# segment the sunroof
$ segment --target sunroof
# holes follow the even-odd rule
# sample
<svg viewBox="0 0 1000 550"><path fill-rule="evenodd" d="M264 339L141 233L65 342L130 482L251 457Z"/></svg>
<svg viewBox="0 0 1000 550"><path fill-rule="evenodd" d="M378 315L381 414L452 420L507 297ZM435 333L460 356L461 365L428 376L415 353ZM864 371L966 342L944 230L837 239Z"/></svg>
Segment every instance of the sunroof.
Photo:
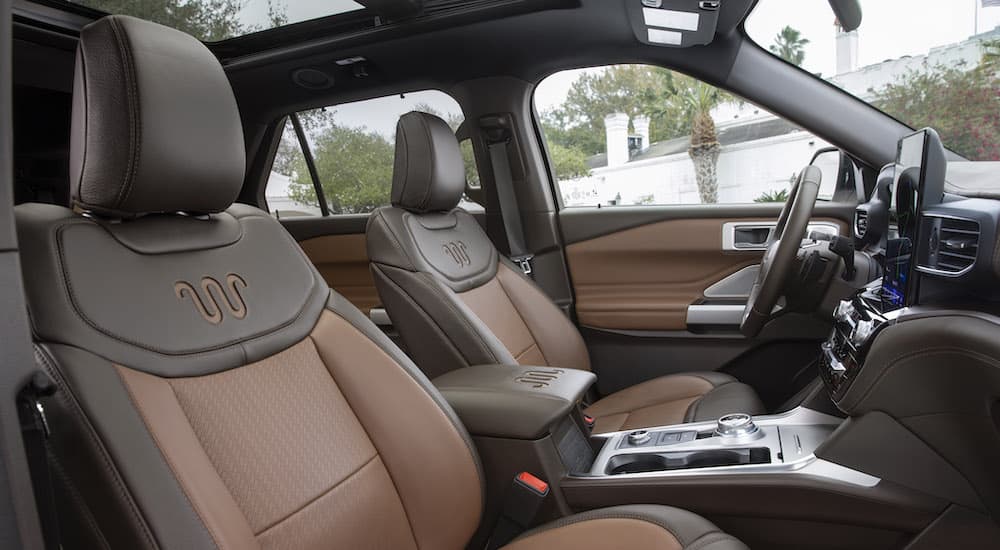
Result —
<svg viewBox="0 0 1000 550"><path fill-rule="evenodd" d="M348 0L120 0L68 0L71 2L108 13L129 15L155 22L184 31L206 42L213 42L294 23L363 9L362 4Z"/></svg>

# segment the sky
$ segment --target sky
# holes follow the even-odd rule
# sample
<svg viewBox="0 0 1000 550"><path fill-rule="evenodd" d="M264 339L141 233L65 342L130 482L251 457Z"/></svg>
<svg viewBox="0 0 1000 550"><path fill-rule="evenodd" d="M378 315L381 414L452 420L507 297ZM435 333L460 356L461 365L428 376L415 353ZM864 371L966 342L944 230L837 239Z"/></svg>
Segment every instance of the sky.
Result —
<svg viewBox="0 0 1000 550"><path fill-rule="evenodd" d="M861 0L863 20L859 33L859 67L907 55L925 54L933 47L962 41L974 34L976 14L980 0ZM810 72L832 76L836 69L834 17L827 0L761 0L747 21L747 33L764 47L769 46L782 27L789 25L800 31L810 42L806 47L806 55L803 67ZM535 95L536 108L541 112L558 107L564 100L573 82L584 70L573 70L554 74L540 84ZM1000 7L978 8L979 18L978 32L986 32L1000 25Z"/></svg>

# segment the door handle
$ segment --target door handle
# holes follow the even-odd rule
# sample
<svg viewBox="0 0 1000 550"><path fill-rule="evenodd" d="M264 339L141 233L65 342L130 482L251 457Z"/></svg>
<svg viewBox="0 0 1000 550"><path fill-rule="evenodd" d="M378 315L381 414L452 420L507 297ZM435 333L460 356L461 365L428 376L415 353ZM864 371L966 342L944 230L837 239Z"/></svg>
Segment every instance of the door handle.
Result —
<svg viewBox="0 0 1000 550"><path fill-rule="evenodd" d="M765 245L774 227L767 227L739 226L735 228L734 241L734 245L739 248L742 247L757 247Z"/></svg>

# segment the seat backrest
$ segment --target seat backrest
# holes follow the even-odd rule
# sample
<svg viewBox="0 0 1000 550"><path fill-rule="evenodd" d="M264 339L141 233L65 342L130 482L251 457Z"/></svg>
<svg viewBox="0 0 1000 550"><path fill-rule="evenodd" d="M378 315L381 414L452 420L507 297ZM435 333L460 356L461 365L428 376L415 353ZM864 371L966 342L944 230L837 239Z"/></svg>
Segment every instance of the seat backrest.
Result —
<svg viewBox="0 0 1000 550"><path fill-rule="evenodd" d="M467 433L424 375L361 313L329 288L287 232L264 211L233 203L243 182L246 161L241 123L234 96L221 65L202 43L176 30L129 17L109 16L83 28L80 38L74 94L72 161L74 210L32 203L15 209L38 364L57 382L58 392L43 402L51 433L52 466L64 548L252 549L373 548L464 548L478 524L482 507L481 468Z"/></svg>
<svg viewBox="0 0 1000 550"><path fill-rule="evenodd" d="M390 318L403 339L409 354L431 378L460 367L490 363L535 365L584 369L591 368L586 348L577 329L552 301L510 261L500 255L476 220L457 207L465 187L465 172L458 142L447 124L437 116L413 111L401 117L397 125L396 152L392 189L392 206L377 210L370 218L367 231L368 250L377 289Z"/></svg>

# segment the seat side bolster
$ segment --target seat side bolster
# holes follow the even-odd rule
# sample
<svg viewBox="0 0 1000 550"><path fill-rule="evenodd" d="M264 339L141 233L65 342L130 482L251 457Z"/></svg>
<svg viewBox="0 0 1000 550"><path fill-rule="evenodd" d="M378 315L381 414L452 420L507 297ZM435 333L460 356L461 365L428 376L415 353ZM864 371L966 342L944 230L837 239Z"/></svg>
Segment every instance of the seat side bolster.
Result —
<svg viewBox="0 0 1000 550"><path fill-rule="evenodd" d="M350 312L347 319L327 309L320 318L312 337L320 357L372 441L388 471L405 510L415 539L420 548L458 549L463 548L479 524L483 506L480 469L475 451L470 446L463 430L456 426L450 408L434 397L435 392L409 362L401 362L365 333L370 322L360 322L361 329L349 318L357 316Z"/></svg>
<svg viewBox="0 0 1000 550"><path fill-rule="evenodd" d="M528 327L536 343L550 366L586 370L592 370L588 350L580 333L572 322L551 300L547 295L508 261L503 261L498 270L498 278L504 290Z"/></svg>
<svg viewBox="0 0 1000 550"><path fill-rule="evenodd" d="M59 458L68 478L86 503L102 503L90 508L98 527L112 548L130 548L147 549L170 548L211 549L217 546L157 447L111 362L80 349L62 345L44 344L39 347L48 359L46 369L57 383L58 391L44 402L51 433L49 440L52 452Z"/></svg>
<svg viewBox="0 0 1000 550"><path fill-rule="evenodd" d="M428 376L434 377L460 367L481 364L518 364L513 356L486 325L448 288L441 284L432 276L422 273L414 273L388 266L374 264L376 284L383 295L393 323L404 337L408 350ZM453 348L461 358L461 362L450 361L447 355L442 356L439 350Z"/></svg>

